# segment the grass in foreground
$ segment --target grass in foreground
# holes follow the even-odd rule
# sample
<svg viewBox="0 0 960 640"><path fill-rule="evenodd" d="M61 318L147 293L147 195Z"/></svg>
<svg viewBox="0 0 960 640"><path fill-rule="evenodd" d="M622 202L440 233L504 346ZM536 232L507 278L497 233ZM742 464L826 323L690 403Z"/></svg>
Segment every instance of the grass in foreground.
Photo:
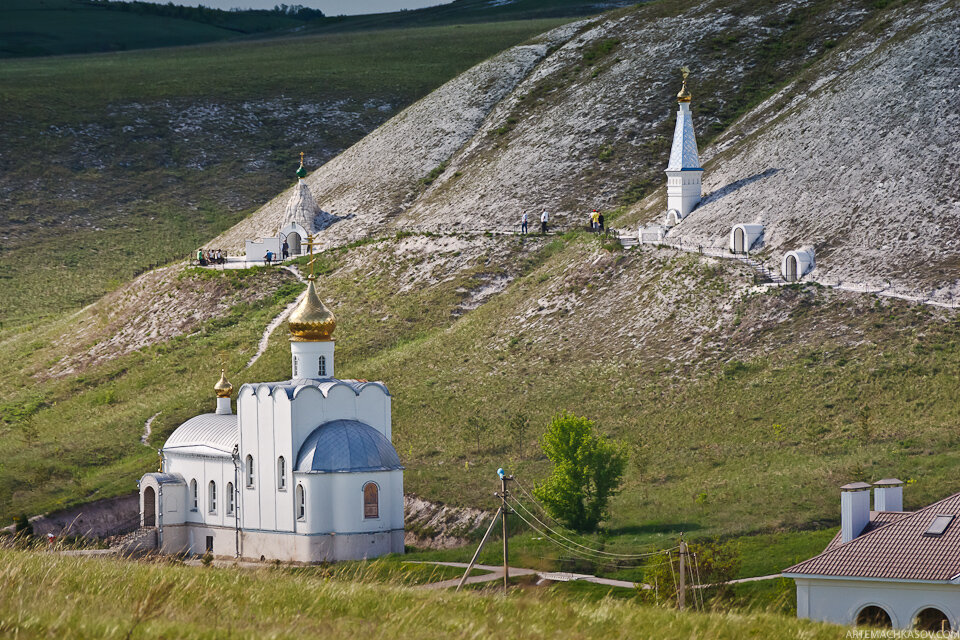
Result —
<svg viewBox="0 0 960 640"><path fill-rule="evenodd" d="M687 614L639 605L633 601L568 599L556 593L516 592L509 596L423 591L394 586L347 583L304 575L288 575L278 569L248 570L174 566L166 563L149 564L109 559L94 559L2 550L0 556L0 634L22 638L59 637L133 638L138 637L216 638L237 637L435 638L439 637L506 638L670 638L707 637L714 640L769 637L842 638L843 628L768 614Z"/></svg>

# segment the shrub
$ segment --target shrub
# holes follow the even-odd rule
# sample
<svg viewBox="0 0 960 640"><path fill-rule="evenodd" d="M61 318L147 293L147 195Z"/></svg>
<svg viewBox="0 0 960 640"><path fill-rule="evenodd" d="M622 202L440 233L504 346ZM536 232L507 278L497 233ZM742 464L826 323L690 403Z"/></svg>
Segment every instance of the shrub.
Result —
<svg viewBox="0 0 960 640"><path fill-rule="evenodd" d="M628 458L628 447L622 442L608 440L597 432L594 423L588 419L565 412L556 416L542 439L543 451L554 466L550 478L534 487L534 496L543 503L551 516L572 529L582 532L593 532L606 516L606 509L609 499L618 493Z"/></svg>

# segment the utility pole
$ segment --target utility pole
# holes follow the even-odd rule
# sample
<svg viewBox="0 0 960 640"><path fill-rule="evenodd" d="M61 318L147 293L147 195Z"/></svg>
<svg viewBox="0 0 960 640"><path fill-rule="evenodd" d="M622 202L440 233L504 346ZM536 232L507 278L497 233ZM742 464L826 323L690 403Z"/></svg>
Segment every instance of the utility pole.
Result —
<svg viewBox="0 0 960 640"><path fill-rule="evenodd" d="M505 483L513 477L507 476L501 467L497 472L501 480L501 491L493 494L501 499L501 504L476 550L461 579L456 589L457 592L463 587L481 552L496 524L498 516L502 518L504 570L504 589L506 593L508 581L508 534L506 516L510 511L505 500L509 494Z"/></svg>
<svg viewBox="0 0 960 640"><path fill-rule="evenodd" d="M501 467L497 472L501 482L501 491L498 495L501 499L502 532L503 540L504 593L506 593L508 589L509 572L508 559L508 539L507 516L510 512L510 508L507 504L507 498L509 494L507 487L507 481L512 479L512 476L507 476Z"/></svg>
<svg viewBox="0 0 960 640"><path fill-rule="evenodd" d="M679 545L679 589L678 606L681 611L685 609L685 591L686 587L685 580L685 564L687 552L687 544L682 540L682 533Z"/></svg>

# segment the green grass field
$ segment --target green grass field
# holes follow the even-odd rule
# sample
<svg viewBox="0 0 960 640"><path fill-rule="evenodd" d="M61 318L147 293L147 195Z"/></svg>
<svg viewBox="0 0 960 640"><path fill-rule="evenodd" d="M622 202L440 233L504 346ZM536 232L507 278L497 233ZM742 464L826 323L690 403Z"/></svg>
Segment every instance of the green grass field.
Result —
<svg viewBox="0 0 960 640"><path fill-rule="evenodd" d="M320 635L342 638L510 637L515 638L600 637L615 638L708 637L715 640L770 637L841 638L845 629L762 613L740 614L684 614L615 598L566 597L562 592L517 590L510 596L421 591L400 586L331 580L310 571L299 572L267 568L255 570L185 567L170 563L139 563L119 560L66 557L48 553L0 550L0 579L6 587L0 592L0 634L21 638L60 637L130 638L137 637L217 638L222 637L298 637Z"/></svg>

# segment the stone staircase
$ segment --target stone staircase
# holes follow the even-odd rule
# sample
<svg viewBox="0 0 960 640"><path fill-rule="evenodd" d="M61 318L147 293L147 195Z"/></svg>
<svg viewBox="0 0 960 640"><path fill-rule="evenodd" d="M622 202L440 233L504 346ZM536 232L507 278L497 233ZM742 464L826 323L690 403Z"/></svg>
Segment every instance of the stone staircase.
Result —
<svg viewBox="0 0 960 640"><path fill-rule="evenodd" d="M136 555L156 550L158 545L158 540L157 529L154 527L142 527L123 536L112 545L112 548L117 550L122 555Z"/></svg>

